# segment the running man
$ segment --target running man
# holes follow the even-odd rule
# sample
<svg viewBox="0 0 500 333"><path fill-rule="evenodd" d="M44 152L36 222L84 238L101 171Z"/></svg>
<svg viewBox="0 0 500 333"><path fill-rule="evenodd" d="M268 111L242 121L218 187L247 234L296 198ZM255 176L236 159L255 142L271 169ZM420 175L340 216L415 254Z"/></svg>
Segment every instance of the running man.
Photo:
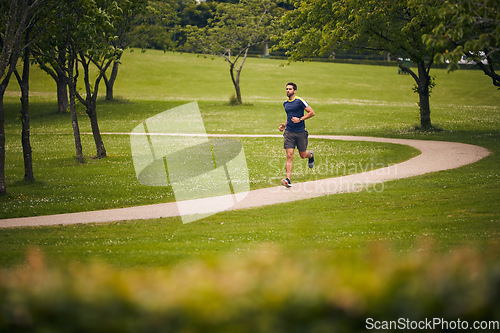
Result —
<svg viewBox="0 0 500 333"><path fill-rule="evenodd" d="M289 188L293 185L290 180L292 172L293 160L295 148L296 146L299 150L299 154L302 159L308 158L308 164L309 168L314 167L315 162L313 152L307 150L308 142L308 133L305 127L305 120L312 117L316 114L306 101L296 95L297 85L290 81L286 86L286 92L288 99L283 104L285 111L287 115L287 119L285 123L280 124L279 130L281 131L285 130L284 137L284 148L286 151L286 178L281 181L282 185Z"/></svg>

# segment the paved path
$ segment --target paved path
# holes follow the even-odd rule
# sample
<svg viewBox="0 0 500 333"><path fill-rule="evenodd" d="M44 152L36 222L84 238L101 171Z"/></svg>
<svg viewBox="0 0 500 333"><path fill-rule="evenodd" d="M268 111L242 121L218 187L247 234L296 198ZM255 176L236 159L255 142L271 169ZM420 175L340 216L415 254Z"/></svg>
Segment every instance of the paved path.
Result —
<svg viewBox="0 0 500 333"><path fill-rule="evenodd" d="M420 140L351 136L309 135L310 138L349 141L366 141L399 144L411 146L421 151L421 154L404 162L384 168L352 175L300 183L294 183L292 188L288 189L281 186L249 191L244 199L233 206L228 210L243 209L294 201L332 194L360 191L364 189L376 191L384 187L382 182L411 177L444 170L457 168L477 161L489 155L489 151L482 147L462 143ZM76 213L6 219L0 220L0 228L86 223L100 223L124 220L151 219L180 216L176 201L170 203ZM196 213L200 213L200 207L206 207L205 214L213 214L213 202L218 198L212 198L208 201L201 199L188 200L190 205L197 208ZM215 137L281 137L278 135L208 135ZM107 133L129 135L131 133Z"/></svg>

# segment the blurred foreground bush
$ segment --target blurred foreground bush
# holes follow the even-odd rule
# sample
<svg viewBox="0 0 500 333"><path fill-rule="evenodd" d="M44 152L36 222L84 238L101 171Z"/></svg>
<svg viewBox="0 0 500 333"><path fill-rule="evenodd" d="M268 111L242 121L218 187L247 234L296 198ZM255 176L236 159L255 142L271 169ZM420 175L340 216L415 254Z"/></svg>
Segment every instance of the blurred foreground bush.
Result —
<svg viewBox="0 0 500 333"><path fill-rule="evenodd" d="M397 320L403 317L414 321L437 318L454 321L500 320L500 262L497 257L500 249L496 246L480 253L470 249L461 249L445 254L436 254L428 249L398 257L379 247L375 248L365 257L352 258L336 257L331 254L286 254L274 248L262 248L252 254L178 266L171 269L124 269L98 264L86 265L77 263L64 267L52 267L44 262L43 255L35 248L28 253L26 264L20 267L0 271L0 332L278 332L348 332L365 331L367 317L376 320Z"/></svg>

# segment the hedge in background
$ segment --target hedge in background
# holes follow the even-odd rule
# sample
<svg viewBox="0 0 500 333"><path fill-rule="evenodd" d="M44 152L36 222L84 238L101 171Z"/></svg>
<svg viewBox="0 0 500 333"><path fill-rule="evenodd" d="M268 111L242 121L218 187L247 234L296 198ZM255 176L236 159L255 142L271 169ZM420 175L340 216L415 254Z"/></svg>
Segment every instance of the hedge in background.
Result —
<svg viewBox="0 0 500 333"><path fill-rule="evenodd" d="M125 270L106 265L73 263L65 267L56 267L46 264L40 251L33 249L28 253L26 263L20 267L0 271L0 332L159 332L311 332L364 331L377 323L380 329L386 320L401 324L438 319L469 324L469 329L474 321L498 321L500 317L500 263L498 259L499 245L482 252L466 248L438 255L425 246L412 253L396 256L380 247L373 248L367 256L362 258L348 258L330 253L285 253L274 247L260 248L247 255L180 265L170 270L150 269Z"/></svg>

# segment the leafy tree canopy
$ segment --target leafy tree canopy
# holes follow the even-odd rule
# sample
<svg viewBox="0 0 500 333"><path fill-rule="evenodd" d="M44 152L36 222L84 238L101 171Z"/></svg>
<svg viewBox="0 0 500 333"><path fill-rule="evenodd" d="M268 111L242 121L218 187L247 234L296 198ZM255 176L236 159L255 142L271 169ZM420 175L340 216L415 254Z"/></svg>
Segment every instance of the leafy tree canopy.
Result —
<svg viewBox="0 0 500 333"><path fill-rule="evenodd" d="M428 56L432 51L422 41L422 34L430 32L435 25L435 18L423 13L419 4L405 0L384 1L342 0L298 0L294 2L297 9L286 14L284 20L285 24L291 28L284 33L280 47L290 50L288 55L295 59L301 59L313 56L323 56L335 51L362 50L368 50L402 56L409 57L415 62L420 61ZM422 0L418 2L430 2L427 0Z"/></svg>
<svg viewBox="0 0 500 333"><path fill-rule="evenodd" d="M434 1L426 0L368 0L295 0L296 9L286 14L283 22L290 28L284 31L283 37L278 47L288 50L288 55L294 60L317 56L322 56L336 51L363 50L375 51L391 55L400 59L399 66L413 77L415 81L414 91L419 94L421 128L426 129L431 128L429 96L433 83L430 71L436 50L423 42L422 35L430 33L437 24L438 18L430 14L425 10L426 6L434 5ZM410 58L417 66L417 71L413 71L402 62L402 58Z"/></svg>
<svg viewBox="0 0 500 333"><path fill-rule="evenodd" d="M500 1L496 0L450 0L425 8L433 15L439 17L440 23L430 32L424 35L424 40L429 47L434 47L443 50L435 55L435 61L439 63L448 63L448 69L452 71L458 69L458 64L463 58L476 64L493 80L494 85L500 87L500 75L494 71L500 63Z"/></svg>

